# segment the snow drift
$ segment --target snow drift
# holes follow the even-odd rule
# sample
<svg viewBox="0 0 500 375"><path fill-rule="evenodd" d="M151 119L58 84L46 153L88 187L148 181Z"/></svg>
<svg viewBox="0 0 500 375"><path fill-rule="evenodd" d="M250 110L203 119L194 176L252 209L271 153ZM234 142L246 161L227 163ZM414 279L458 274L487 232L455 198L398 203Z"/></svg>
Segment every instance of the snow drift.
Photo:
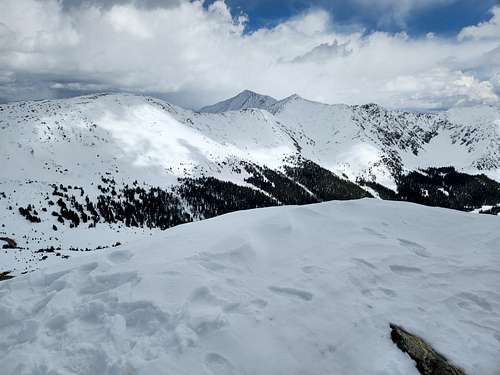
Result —
<svg viewBox="0 0 500 375"><path fill-rule="evenodd" d="M358 201L336 202L243 211L173 228L146 240L134 242L120 248L71 259L67 265L47 269L0 283L0 361L3 374L392 374L417 374L414 363L391 342L389 322L399 324L421 336L469 374L497 374L499 369L500 329L500 240L498 218L404 203L364 199Z"/></svg>

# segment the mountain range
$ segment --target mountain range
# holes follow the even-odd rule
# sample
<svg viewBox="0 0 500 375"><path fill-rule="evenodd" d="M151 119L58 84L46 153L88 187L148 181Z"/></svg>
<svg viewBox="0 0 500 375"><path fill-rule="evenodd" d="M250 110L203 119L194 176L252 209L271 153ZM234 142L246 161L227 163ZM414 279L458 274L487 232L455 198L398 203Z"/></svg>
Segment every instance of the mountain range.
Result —
<svg viewBox="0 0 500 375"><path fill-rule="evenodd" d="M500 211L500 106L458 107L443 112L429 113L389 110L375 104L351 106L342 104L332 105L307 100L296 95L279 100L246 90L232 98L196 111L185 109L155 98L139 95L106 93L67 99L9 103L0 106L0 157L2 161L0 176L0 238L6 248L0 259L3 270L18 274L38 268L41 261L47 263L56 262L82 251L118 246L122 243L147 237L156 231L180 224L243 209L370 197L384 199L409 201L428 205L495 214Z"/></svg>

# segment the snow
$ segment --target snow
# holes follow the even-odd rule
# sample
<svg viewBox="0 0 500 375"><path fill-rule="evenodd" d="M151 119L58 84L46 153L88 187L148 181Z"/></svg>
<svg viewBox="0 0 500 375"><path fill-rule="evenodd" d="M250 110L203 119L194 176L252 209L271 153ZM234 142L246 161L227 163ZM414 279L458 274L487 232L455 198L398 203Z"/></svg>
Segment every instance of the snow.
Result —
<svg viewBox="0 0 500 375"><path fill-rule="evenodd" d="M442 192L444 195L449 196L449 192L447 191L443 188L438 188L438 191Z"/></svg>
<svg viewBox="0 0 500 375"><path fill-rule="evenodd" d="M374 105L363 108L358 106L330 105L309 101L295 95L278 102L266 102L257 109L240 105L237 110L226 110L215 113L198 113L176 107L157 99L123 94L109 94L61 100L22 103L0 106L0 154L5 163L3 172L12 180L25 178L54 180L42 163L59 164L68 170L68 180L74 182L73 170L83 170L81 180L88 180L87 171L97 176L116 166L120 171L149 183L164 185L175 183L177 176L207 174L216 176L220 171L219 163L229 159L247 160L274 168L282 167L284 158L296 154L298 145L303 156L339 174L345 173L354 182L358 177L373 178L384 185L394 189L393 177L383 158L396 154L405 170L453 165L458 169L474 173L483 172L495 177L499 172L496 166L500 157L499 109L492 107L474 107L453 109L444 114L419 117L415 114L392 112ZM435 129L437 133L427 144L416 138L414 134ZM401 140L417 142L418 154L398 144ZM265 97L247 90L236 97L244 99ZM493 166L478 169L476 164L488 159ZM395 129L402 131L387 140L383 137ZM233 176L238 182L243 179Z"/></svg>
<svg viewBox="0 0 500 375"><path fill-rule="evenodd" d="M200 112L213 113L219 113L229 111L237 111L242 109L253 108L257 108L266 109L277 102L277 100L269 96L259 94L249 90L245 90L237 95L231 98L209 106L204 107L199 110Z"/></svg>
<svg viewBox="0 0 500 375"><path fill-rule="evenodd" d="M387 111L374 105L363 108L358 106L330 105L309 101L295 95L278 102L264 100L265 96L245 90L236 97L240 99L259 98L264 101L260 109L248 108L241 104L236 110L224 110L217 113L198 113L173 106L160 100L141 96L113 94L40 102L24 102L0 106L0 154L5 163L4 173L12 178L47 179L51 176L41 162L60 163L71 172L82 166L98 174L115 165L122 171L146 181L162 185L176 182L172 175L197 174L198 169L217 176L218 170L217 163L232 158L247 160L273 167L282 166L284 157L296 154L298 145L303 156L331 170L348 175L353 182L358 177L374 176L382 184L395 185L390 172L382 161L383 157L395 152L406 170L434 166L454 165L457 169L478 173L477 163L485 159L497 164L500 157L500 110L495 107L479 107L456 108L439 115L418 116L414 114ZM437 134L427 144L415 138L415 132L436 130ZM398 144L400 140L417 141L419 154ZM498 174L498 167L480 168L491 176ZM391 139L385 139L384 135L396 129L402 131ZM94 158L88 161L90 153Z"/></svg>
<svg viewBox="0 0 500 375"><path fill-rule="evenodd" d="M18 214L18 207L33 204L39 209L53 189L51 183L83 187L86 195L92 198L98 194L97 185L101 183L101 176L115 179L119 187L137 180L141 186L160 186L166 189L178 183L177 177L212 175L242 185L248 174L233 172L231 166L236 165L242 160L254 161L275 168L279 167L284 156L294 153L296 149L289 137L282 133L268 112L250 110L223 114L197 114L148 97L119 94L109 94L51 101L14 103L0 106L0 157L2 161L0 176L0 193L5 193L7 198L0 198L0 236L14 237L25 249L0 252L0 270L16 274L38 268L37 262L44 256L35 251L48 246L61 247L61 254L73 257L80 253L67 250L71 247L94 249L99 246L110 246L117 241L124 243L134 238L138 239L156 232L148 229L121 228L98 224L96 229L71 229L59 224L50 212L39 212L43 222L34 226ZM48 258L43 263L51 263L61 258ZM51 229L54 223L58 228L57 233ZM225 167L221 162L229 162Z"/></svg>
<svg viewBox="0 0 500 375"><path fill-rule="evenodd" d="M54 266L0 283L0 360L3 374L391 374L418 374L410 358L398 350L390 339L389 322L399 324L421 336L469 374L494 375L499 371L500 328L500 242L498 218L398 202L364 199L358 201L332 202L300 207L294 206L243 211L208 220L179 226L121 247L72 259L65 265Z"/></svg>
<svg viewBox="0 0 500 375"><path fill-rule="evenodd" d="M446 113L422 115L386 110L376 105L361 106L331 105L306 100L295 94L279 102L249 91L229 100L235 106L208 113L193 112L150 97L125 94L109 94L89 95L70 99L23 102L0 105L0 193L5 193L7 198L0 198L0 236L23 238L23 245L35 250L53 243L52 223L58 225L57 242L63 249L70 246L81 247L78 242L84 237L84 247L108 246L117 241L116 237L122 235L128 240L150 236L154 232L105 227L86 231L74 231L60 226L50 212L40 214L44 222L36 227L18 215L17 209L32 204L38 207L52 191L50 184L80 186L91 199L99 194L97 187L103 175L116 180L118 188L137 180L141 186L159 186L167 190L178 184L178 177L210 176L240 185L249 185L245 180L248 175L240 163L244 161L279 170L290 160L297 160L298 154L353 182L360 178L377 182L395 191L394 172L387 161L400 164L403 172L420 168L450 166L469 174L484 173L495 180L500 181L500 108L483 106L452 109ZM0 252L0 271L11 270L23 272L33 269L39 257L31 251L21 252ZM427 144L422 140L424 131L436 131ZM416 146L416 153L407 143Z"/></svg>
<svg viewBox="0 0 500 375"><path fill-rule="evenodd" d="M236 148L229 146L223 147L211 139L179 122L170 114L149 105L137 105L130 108L124 108L119 118L115 112L104 112L99 122L104 129L110 132L111 136L121 147L126 155L132 159L132 166L145 167L158 166L172 170L175 175L182 176L185 168L189 173L196 166L202 164L208 164L213 160L217 161L223 160L225 155L239 152Z"/></svg>

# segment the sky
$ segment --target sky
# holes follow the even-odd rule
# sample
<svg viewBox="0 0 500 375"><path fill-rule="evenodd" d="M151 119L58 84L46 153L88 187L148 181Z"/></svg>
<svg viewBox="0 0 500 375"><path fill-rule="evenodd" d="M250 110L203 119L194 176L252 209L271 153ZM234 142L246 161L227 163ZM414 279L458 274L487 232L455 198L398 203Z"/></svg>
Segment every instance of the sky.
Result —
<svg viewBox="0 0 500 375"><path fill-rule="evenodd" d="M232 96L245 89L280 98L296 93L305 98L328 103L360 104L373 102L392 108L419 110L440 110L452 107L481 104L500 105L500 1L493 0L206 0L0 0L0 102L61 98L102 91L129 92L156 96L186 108L197 108Z"/></svg>

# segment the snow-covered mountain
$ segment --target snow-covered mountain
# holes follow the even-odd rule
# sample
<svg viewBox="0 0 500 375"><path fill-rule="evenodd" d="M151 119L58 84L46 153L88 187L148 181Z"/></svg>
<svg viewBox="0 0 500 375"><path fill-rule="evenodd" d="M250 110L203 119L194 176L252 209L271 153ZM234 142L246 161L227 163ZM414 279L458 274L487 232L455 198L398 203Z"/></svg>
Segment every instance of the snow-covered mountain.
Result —
<svg viewBox="0 0 500 375"><path fill-rule="evenodd" d="M426 204L469 210L500 204L500 164L500 108L486 106L454 109L441 113L416 113L387 110L374 104L358 106L330 105L305 100L296 95L277 101L244 91L212 113L186 110L154 98L124 94L98 94L69 99L11 103L0 106L0 238L15 239L17 249L6 250L0 257L0 271L25 272L36 268L39 260L49 263L76 254L76 250L91 250L146 237L159 229L236 210L284 204L304 204L336 199L350 199L370 196L414 201ZM473 174L484 173L494 180ZM493 214L499 208L489 207ZM455 170L438 168L452 166Z"/></svg>
<svg viewBox="0 0 500 375"><path fill-rule="evenodd" d="M199 110L200 112L215 113L219 113L228 111L245 109L250 108L257 108L266 109L277 102L277 100L269 96L259 94L249 90L244 90L244 91L231 98L217 103L212 105L203 107Z"/></svg>
<svg viewBox="0 0 500 375"><path fill-rule="evenodd" d="M321 203L316 205L267 208L225 215L214 219L178 226L149 239L143 239L103 253L69 259L68 263L0 283L0 360L2 375L47 374L113 375L118 374L364 374L419 375L412 359L391 342L390 323L395 323L420 336L467 374L493 375L498 373L498 359L500 315L500 241L497 218L406 203L364 199L359 201Z"/></svg>

